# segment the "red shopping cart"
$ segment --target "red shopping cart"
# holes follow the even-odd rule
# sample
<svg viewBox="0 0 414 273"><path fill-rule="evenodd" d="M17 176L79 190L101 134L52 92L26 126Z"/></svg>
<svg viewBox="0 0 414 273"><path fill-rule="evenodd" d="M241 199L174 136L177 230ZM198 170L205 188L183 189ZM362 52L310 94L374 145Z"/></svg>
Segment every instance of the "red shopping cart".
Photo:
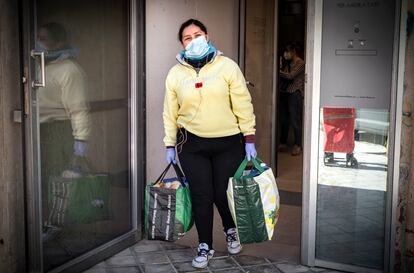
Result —
<svg viewBox="0 0 414 273"><path fill-rule="evenodd" d="M354 167L358 167L358 162L354 156L354 151L355 143L354 139L355 117L355 108L343 108L323 107L323 113L324 143L324 165L330 165L335 163L334 153L346 153L346 166Z"/></svg>

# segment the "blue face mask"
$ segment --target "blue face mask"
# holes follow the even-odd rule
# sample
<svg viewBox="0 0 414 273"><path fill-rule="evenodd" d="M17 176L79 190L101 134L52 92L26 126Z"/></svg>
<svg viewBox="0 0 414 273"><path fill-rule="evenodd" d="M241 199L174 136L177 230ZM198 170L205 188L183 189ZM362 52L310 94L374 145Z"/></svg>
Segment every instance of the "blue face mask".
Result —
<svg viewBox="0 0 414 273"><path fill-rule="evenodd" d="M39 41L37 41L35 47L36 50L45 52L45 55L46 61L51 61L59 59L59 60L63 60L68 58L72 58L76 57L79 53L79 49L70 47L61 49L53 50L49 50L45 47L43 43Z"/></svg>
<svg viewBox="0 0 414 273"><path fill-rule="evenodd" d="M185 48L184 56L189 59L195 59L193 60L204 58L209 51L210 47L210 46L207 42L205 37L204 35L196 38L191 41Z"/></svg>

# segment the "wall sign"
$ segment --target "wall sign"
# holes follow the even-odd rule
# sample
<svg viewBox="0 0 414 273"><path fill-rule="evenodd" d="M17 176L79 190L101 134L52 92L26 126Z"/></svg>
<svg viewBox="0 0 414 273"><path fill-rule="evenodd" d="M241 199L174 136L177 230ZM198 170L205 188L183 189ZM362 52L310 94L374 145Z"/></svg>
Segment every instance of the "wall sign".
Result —
<svg viewBox="0 0 414 273"><path fill-rule="evenodd" d="M325 0L323 10L322 50L321 91L321 106L333 106L363 108L389 109L390 104L391 85L392 75L392 63L394 36L395 0L357 1Z"/></svg>

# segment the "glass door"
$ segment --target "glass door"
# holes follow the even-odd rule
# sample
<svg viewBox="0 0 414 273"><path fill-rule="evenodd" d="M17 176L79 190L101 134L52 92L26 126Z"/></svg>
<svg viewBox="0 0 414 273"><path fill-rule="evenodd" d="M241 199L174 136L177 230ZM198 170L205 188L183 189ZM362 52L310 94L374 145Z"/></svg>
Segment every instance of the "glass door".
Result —
<svg viewBox="0 0 414 273"><path fill-rule="evenodd" d="M137 72L136 57L136 1L95 0L91 1L36 0L24 2L24 71L26 78L26 128L27 184L29 247L30 271L35 272L62 271L90 256L106 249L106 255L122 243L132 244L139 237L137 205L142 192L137 191L138 172L137 159L144 153L138 144L137 126L139 122L136 76Z"/></svg>
<svg viewBox="0 0 414 273"><path fill-rule="evenodd" d="M309 71L307 87L311 95L308 99L312 109L307 110L306 141L312 148L305 158L306 179L311 186L305 188L306 213L303 219L303 242L302 261L306 264L337 269L352 272L388 272L393 245L391 239L391 228L393 193L394 183L398 183L394 173L394 151L396 143L395 126L397 87L396 79L399 33L399 1L384 0L368 2L350 3L338 0L328 1L309 1L310 15L308 22L311 35L308 39L311 48L308 52L312 60Z"/></svg>
<svg viewBox="0 0 414 273"><path fill-rule="evenodd" d="M373 2L367 6L352 8L342 1L324 1L322 29L322 50L320 132L316 222L316 259L324 261L383 271L387 262L388 255L384 252L388 247L387 201L390 196L389 164L390 116L392 81L395 10L395 2L384 0Z"/></svg>

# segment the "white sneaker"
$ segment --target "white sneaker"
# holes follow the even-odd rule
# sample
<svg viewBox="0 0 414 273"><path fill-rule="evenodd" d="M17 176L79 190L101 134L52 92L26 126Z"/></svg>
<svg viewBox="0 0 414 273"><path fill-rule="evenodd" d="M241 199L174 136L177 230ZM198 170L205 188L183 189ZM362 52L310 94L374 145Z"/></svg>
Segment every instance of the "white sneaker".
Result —
<svg viewBox="0 0 414 273"><path fill-rule="evenodd" d="M237 236L237 232L236 228L232 228L228 229L225 235L226 235L227 247L229 253L234 255L240 253L242 249L242 247L238 240Z"/></svg>
<svg viewBox="0 0 414 273"><path fill-rule="evenodd" d="M205 243L200 243L198 248L198 252L197 256L194 257L192 261L192 266L196 268L203 268L207 267L209 260L213 257L214 253L214 250L210 250L208 245Z"/></svg>

